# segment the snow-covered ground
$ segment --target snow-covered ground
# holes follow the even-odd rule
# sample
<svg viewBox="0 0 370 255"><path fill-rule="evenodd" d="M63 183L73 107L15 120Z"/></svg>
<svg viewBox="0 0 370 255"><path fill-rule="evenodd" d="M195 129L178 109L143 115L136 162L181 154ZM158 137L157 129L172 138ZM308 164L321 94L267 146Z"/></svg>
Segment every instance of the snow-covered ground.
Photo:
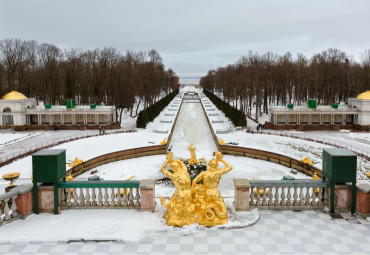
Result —
<svg viewBox="0 0 370 255"><path fill-rule="evenodd" d="M36 136L40 134L39 132L35 133L0 133L0 149L3 149L5 145L8 145L19 142L32 137Z"/></svg>
<svg viewBox="0 0 370 255"><path fill-rule="evenodd" d="M5 225L0 228L0 243L39 242L56 242L79 241L83 240L88 241L101 241L108 240L121 241L126 243L137 242L159 236L169 231L175 231L185 235L205 230L209 228L195 224L178 228L167 226L163 217L166 208L160 206L160 202L158 199L156 213L148 212L142 212L135 210L98 209L82 210L65 210L59 215L47 214L31 215L25 221L21 220ZM258 221L260 216L258 210L254 209L248 212L236 212L232 204L232 200L225 200L228 210L229 222L223 225L210 228L213 229L227 229L245 227L253 224ZM34 231L38 229L43 231Z"/></svg>

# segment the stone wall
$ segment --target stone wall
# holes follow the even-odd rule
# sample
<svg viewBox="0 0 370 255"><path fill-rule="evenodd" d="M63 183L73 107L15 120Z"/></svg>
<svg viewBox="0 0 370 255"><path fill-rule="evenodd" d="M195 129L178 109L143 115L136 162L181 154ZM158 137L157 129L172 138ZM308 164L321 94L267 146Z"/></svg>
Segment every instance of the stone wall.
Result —
<svg viewBox="0 0 370 255"><path fill-rule="evenodd" d="M155 146L143 147L119 151L102 155L86 161L74 167L67 171L67 175L72 174L73 178L83 173L101 165L121 160L154 155L165 154L167 150L165 145L157 145Z"/></svg>
<svg viewBox="0 0 370 255"><path fill-rule="evenodd" d="M219 145L219 151L226 155L230 155L241 156L257 159L268 161L282 165L299 171L311 176L316 172L319 177L322 177L322 173L321 170L313 166L308 165L303 163L298 160L282 155L275 153L256 149L240 147L233 146L227 145Z"/></svg>

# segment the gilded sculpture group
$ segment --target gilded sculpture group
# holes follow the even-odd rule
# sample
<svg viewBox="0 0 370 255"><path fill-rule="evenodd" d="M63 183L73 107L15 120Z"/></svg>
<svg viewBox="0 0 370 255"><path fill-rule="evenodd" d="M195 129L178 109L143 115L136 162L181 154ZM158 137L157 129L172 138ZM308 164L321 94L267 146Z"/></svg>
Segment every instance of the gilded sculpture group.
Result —
<svg viewBox="0 0 370 255"><path fill-rule="evenodd" d="M166 161L161 168L161 172L171 179L176 189L170 201L166 203L164 198L161 197L161 204L168 209L164 216L168 225L180 227L185 225L189 225L197 222L201 225L208 226L222 225L228 222L227 210L223 199L217 187L222 175L230 171L232 167L229 163L223 160L221 152L215 152L216 159L209 160L209 170L201 172L191 183L191 180L186 166L182 161L173 159L173 153L168 153ZM192 162L196 162L195 149L192 144L189 148ZM223 168L218 168L219 161L226 166ZM170 170L165 169L169 163Z"/></svg>

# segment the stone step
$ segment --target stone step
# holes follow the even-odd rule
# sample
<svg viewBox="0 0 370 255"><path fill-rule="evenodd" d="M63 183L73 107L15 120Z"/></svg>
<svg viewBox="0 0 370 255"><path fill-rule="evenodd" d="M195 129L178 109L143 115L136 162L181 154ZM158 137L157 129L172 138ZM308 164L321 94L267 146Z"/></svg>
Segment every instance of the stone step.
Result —
<svg viewBox="0 0 370 255"><path fill-rule="evenodd" d="M216 134L226 134L230 133L230 130L216 130Z"/></svg>
<svg viewBox="0 0 370 255"><path fill-rule="evenodd" d="M165 116L175 116L175 114L165 114Z"/></svg>
<svg viewBox="0 0 370 255"><path fill-rule="evenodd" d="M168 132L168 130L155 130L152 132L156 133L167 134Z"/></svg>
<svg viewBox="0 0 370 255"><path fill-rule="evenodd" d="M212 123L224 123L224 120L212 120Z"/></svg>
<svg viewBox="0 0 370 255"><path fill-rule="evenodd" d="M172 123L172 120L162 120L159 122L164 123Z"/></svg>

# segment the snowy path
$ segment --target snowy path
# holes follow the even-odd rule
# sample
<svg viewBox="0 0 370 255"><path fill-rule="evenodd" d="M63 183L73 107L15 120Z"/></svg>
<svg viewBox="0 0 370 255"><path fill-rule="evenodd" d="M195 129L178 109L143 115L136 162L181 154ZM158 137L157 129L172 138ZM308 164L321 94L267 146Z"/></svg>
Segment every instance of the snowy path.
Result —
<svg viewBox="0 0 370 255"><path fill-rule="evenodd" d="M269 130L265 130L264 133L274 134L282 136L288 135L287 136L293 135L294 137L298 137L302 139L312 139L319 142L324 142L343 147L345 147L353 151L370 157L370 132L350 132L345 130L340 132L336 131L307 131L303 132L297 131L283 131Z"/></svg>
<svg viewBox="0 0 370 255"><path fill-rule="evenodd" d="M197 158L205 157L206 159L210 159L215 151L217 151L216 145L215 145L205 116L202 107L199 102L190 103L188 102L183 102L180 110L178 119L173 134L170 146L175 158L181 157L185 158L189 158L190 156L188 148L191 142L196 148Z"/></svg>
<svg viewBox="0 0 370 255"><path fill-rule="evenodd" d="M21 154L30 149L36 146L40 146L43 144L51 143L53 141L60 139L68 138L74 136L79 136L89 134L97 134L100 132L97 130L89 130L85 131L75 130L70 130L48 131L43 131L37 130L39 131L35 131L23 132L34 136L19 142L13 143L0 148L0 159L4 159L11 156L16 155ZM33 135L37 133L39 135Z"/></svg>

